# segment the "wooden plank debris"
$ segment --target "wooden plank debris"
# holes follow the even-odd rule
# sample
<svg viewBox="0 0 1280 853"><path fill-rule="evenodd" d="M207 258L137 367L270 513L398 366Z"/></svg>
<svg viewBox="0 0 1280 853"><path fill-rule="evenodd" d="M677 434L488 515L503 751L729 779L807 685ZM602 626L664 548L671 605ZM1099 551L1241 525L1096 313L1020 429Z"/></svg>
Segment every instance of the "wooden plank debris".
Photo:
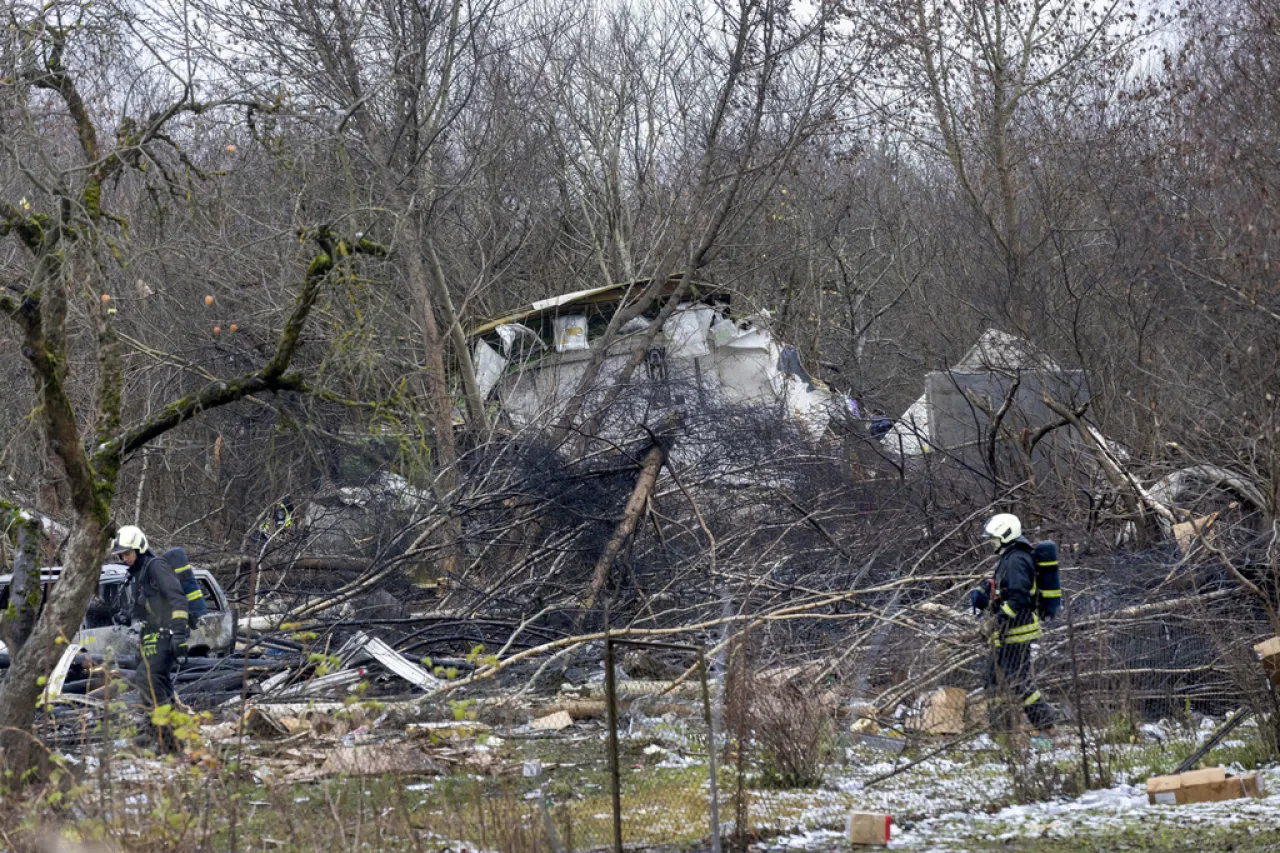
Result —
<svg viewBox="0 0 1280 853"><path fill-rule="evenodd" d="M573 720L568 712L562 710L535 720L531 723L530 728L536 731L559 731L564 729L573 725Z"/></svg>

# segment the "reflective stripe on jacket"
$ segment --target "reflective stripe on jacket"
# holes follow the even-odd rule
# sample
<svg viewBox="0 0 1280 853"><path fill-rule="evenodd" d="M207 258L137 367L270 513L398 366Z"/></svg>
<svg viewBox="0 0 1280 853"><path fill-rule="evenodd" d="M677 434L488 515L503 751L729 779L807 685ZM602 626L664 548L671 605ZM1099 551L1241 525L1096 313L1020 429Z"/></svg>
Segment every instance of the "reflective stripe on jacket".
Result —
<svg viewBox="0 0 1280 853"><path fill-rule="evenodd" d="M1035 608L1036 578L1036 567L1031 544L1024 538L1019 538L1003 548L994 576L998 605L994 601L992 606L996 613L996 628L991 637L991 644L996 647L1005 644L1025 643L1041 638L1040 621Z"/></svg>

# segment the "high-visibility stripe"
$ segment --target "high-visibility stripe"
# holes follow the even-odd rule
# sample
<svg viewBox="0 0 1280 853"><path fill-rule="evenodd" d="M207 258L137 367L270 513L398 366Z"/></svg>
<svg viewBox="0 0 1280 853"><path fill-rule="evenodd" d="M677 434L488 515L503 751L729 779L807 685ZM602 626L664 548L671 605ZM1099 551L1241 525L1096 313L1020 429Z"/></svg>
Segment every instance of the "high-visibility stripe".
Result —
<svg viewBox="0 0 1280 853"><path fill-rule="evenodd" d="M175 573L189 572L193 568L188 564L181 567L174 569Z"/></svg>
<svg viewBox="0 0 1280 853"><path fill-rule="evenodd" d="M1026 706L1032 705L1041 700L1042 696L1040 691L1036 690L1026 698L1023 701L1023 705Z"/></svg>
<svg viewBox="0 0 1280 853"><path fill-rule="evenodd" d="M188 611L177 609L172 610L171 619L188 619Z"/></svg>
<svg viewBox="0 0 1280 853"><path fill-rule="evenodd" d="M1038 561L1036 564L1043 567L1058 566L1060 561L1054 560L1052 561Z"/></svg>
<svg viewBox="0 0 1280 853"><path fill-rule="evenodd" d="M1053 590L1053 589L1042 590L1040 594L1043 598L1060 598L1062 595L1062 590L1060 589Z"/></svg>
<svg viewBox="0 0 1280 853"><path fill-rule="evenodd" d="M1010 618L1016 618L1016 612L1008 602L1004 602L1001 606L1001 612Z"/></svg>
<svg viewBox="0 0 1280 853"><path fill-rule="evenodd" d="M186 594L186 596L189 601L194 601L203 598L203 594L201 590L198 589Z"/></svg>

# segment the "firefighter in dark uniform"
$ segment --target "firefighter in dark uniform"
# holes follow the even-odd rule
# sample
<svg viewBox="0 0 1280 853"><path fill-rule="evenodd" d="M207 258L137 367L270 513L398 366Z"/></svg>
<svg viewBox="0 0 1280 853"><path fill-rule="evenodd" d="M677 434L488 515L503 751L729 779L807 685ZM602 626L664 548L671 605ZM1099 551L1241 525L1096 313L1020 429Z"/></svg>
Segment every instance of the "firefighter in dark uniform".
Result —
<svg viewBox="0 0 1280 853"><path fill-rule="evenodd" d="M1041 637L1041 625L1035 602L1036 584L1036 566L1031 543L1022 536L1022 526L1017 516L1003 512L994 516L985 525L984 534L1000 555L994 575L984 587L971 591L971 603L977 611L991 610L993 617L988 623L991 651L987 675L987 691L994 691L988 704L992 709L999 707L1001 698L1010 697L1019 702L1031 726L1042 735L1051 735L1054 725L1054 711L1033 683L1031 668L1031 643Z"/></svg>
<svg viewBox="0 0 1280 853"><path fill-rule="evenodd" d="M149 710L172 703L174 697L173 676L179 657L185 648L188 635L188 614L187 599L173 566L150 551L146 537L136 526L125 526L120 528L111 550L129 568L127 594L132 606L130 618L142 622L139 661L132 684L140 693L143 707ZM159 736L161 748L173 748Z"/></svg>

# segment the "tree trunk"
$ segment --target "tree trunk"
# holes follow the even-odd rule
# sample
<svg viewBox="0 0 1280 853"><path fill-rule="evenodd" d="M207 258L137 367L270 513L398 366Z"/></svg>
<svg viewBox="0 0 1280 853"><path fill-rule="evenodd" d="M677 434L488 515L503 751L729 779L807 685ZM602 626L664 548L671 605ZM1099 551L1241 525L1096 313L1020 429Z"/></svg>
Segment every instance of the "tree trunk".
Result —
<svg viewBox="0 0 1280 853"><path fill-rule="evenodd" d="M473 363L467 346L465 334L451 297L441 263L433 242L428 240L426 244L430 259L432 276L449 331L450 340L453 345L459 374L462 383L468 416L468 428L483 438L488 436L489 426L483 400L480 394Z"/></svg>
<svg viewBox="0 0 1280 853"><path fill-rule="evenodd" d="M11 664L7 677L0 686L0 769L22 774L31 766L36 753L36 742L30 731L36 712L36 703L42 691L42 678L49 674L65 648L66 643L76 633L100 578L101 562L108 544L104 522L91 514L75 519L63 573L56 587L58 595L50 595L43 613L20 652L11 655Z"/></svg>
<svg viewBox="0 0 1280 853"><path fill-rule="evenodd" d="M431 423L434 434L434 490L443 513L447 514L458 485L456 446L453 431L453 399L449 389L445 370L444 345L436 318L430 283L421 253L421 228L413 245L406 248L405 256L416 318L422 330ZM461 537L461 519L450 519L441 529L443 548L440 568L445 576L456 576L459 566L457 547ZM423 584L436 579L428 567L419 565L411 571L415 582Z"/></svg>
<svg viewBox="0 0 1280 853"><path fill-rule="evenodd" d="M609 570L614 560L633 535L654 488L658 474L667 456L667 449L659 441L650 449L643 460L641 471L620 521L597 561L584 606L590 608L608 579Z"/></svg>
<svg viewBox="0 0 1280 853"><path fill-rule="evenodd" d="M0 613L0 640L8 649L11 657L23 648L35 624L39 609L41 590L39 573L41 542L41 521L37 518L31 518L21 522L18 528L12 579L9 591L9 607L4 613Z"/></svg>

